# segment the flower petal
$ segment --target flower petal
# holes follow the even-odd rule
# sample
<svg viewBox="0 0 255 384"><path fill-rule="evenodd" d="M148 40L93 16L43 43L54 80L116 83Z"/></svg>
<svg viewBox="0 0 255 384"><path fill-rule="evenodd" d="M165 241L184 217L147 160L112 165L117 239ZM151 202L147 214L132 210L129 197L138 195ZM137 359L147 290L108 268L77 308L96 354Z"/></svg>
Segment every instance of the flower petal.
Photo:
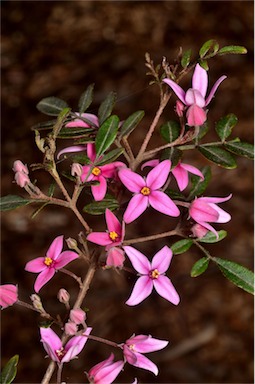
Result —
<svg viewBox="0 0 255 384"><path fill-rule="evenodd" d="M170 302L176 305L180 303L180 298L178 294L170 280L167 276L162 275L157 278L153 280L154 287L158 294Z"/></svg>
<svg viewBox="0 0 255 384"><path fill-rule="evenodd" d="M196 64L192 79L192 88L198 90L204 98L206 94L208 86L208 78L207 71L198 64Z"/></svg>
<svg viewBox="0 0 255 384"><path fill-rule="evenodd" d="M177 84L173 81L169 79L163 79L163 82L170 86L177 96L185 105L185 91Z"/></svg>
<svg viewBox="0 0 255 384"><path fill-rule="evenodd" d="M89 373L93 378L93 383L96 384L111 384L122 370L124 365L124 361L120 361L109 363L99 369L98 370L95 375L91 375L91 370Z"/></svg>
<svg viewBox="0 0 255 384"><path fill-rule="evenodd" d="M132 365L137 367L140 368L150 371L156 375L158 375L158 369L156 365L149 359L143 355L137 352L135 354L137 358L135 362Z"/></svg>
<svg viewBox="0 0 255 384"><path fill-rule="evenodd" d="M175 204L164 192L158 191L153 191L149 196L149 204L156 210L160 212L170 216L175 217L179 216L180 212L178 208Z"/></svg>
<svg viewBox="0 0 255 384"><path fill-rule="evenodd" d="M164 340L157 339L150 336L142 335L139 335L132 337L127 341L129 341L129 345L131 344L135 345L134 350L140 353L147 353L156 351L160 350L164 348L168 345L169 342Z"/></svg>
<svg viewBox="0 0 255 384"><path fill-rule="evenodd" d="M171 170L172 173L175 178L177 183L180 190L181 191L182 191L187 187L189 179L188 178L188 174L186 170L180 165L182 164L178 164L173 170Z"/></svg>
<svg viewBox="0 0 255 384"><path fill-rule="evenodd" d="M44 262L45 258L44 257L41 257L37 258L28 262L25 267L26 272L27 271L36 273L41 272L47 267Z"/></svg>
<svg viewBox="0 0 255 384"><path fill-rule="evenodd" d="M146 184L150 189L155 190L156 190L162 187L165 183L169 174L171 166L171 161L169 160L165 160L161 162L148 173L146 180Z"/></svg>
<svg viewBox="0 0 255 384"><path fill-rule="evenodd" d="M210 103L217 89L223 80L227 78L227 76L223 75L225 76L222 76L216 81L209 94L207 98L206 97L205 106L206 106Z"/></svg>
<svg viewBox="0 0 255 384"><path fill-rule="evenodd" d="M186 113L187 120L187 124L190 126L199 126L203 125L206 120L206 112L201 108L195 104L189 107Z"/></svg>
<svg viewBox="0 0 255 384"><path fill-rule="evenodd" d="M61 361L62 363L67 362L68 362L73 359L80 353L84 346L88 338L84 335L89 335L91 332L92 328L90 327L88 327L84 333L80 336L75 336L70 339L65 346L66 353Z"/></svg>
<svg viewBox="0 0 255 384"><path fill-rule="evenodd" d="M107 183L106 179L102 176L99 176L94 180L98 180L100 184L98 185L92 185L91 188L92 193L95 200L95 201L99 201L103 200L106 194L107 188Z"/></svg>
<svg viewBox="0 0 255 384"><path fill-rule="evenodd" d="M105 246L113 243L113 242L110 238L108 233L104 232L92 232L87 236L87 240L99 245Z"/></svg>
<svg viewBox="0 0 255 384"><path fill-rule="evenodd" d="M132 192L139 193L144 186L146 185L144 180L143 177L138 174L134 172L129 169L121 169L118 174L119 177L121 181L126 187L126 188Z"/></svg>
<svg viewBox="0 0 255 384"><path fill-rule="evenodd" d="M3 309L14 304L18 299L18 289L16 285L10 284L2 284L4 285L0 285L0 304L2 308Z"/></svg>
<svg viewBox="0 0 255 384"><path fill-rule="evenodd" d="M56 237L51 244L46 254L46 256L54 260L56 260L60 254L62 250L63 246L63 242L64 236L62 235L57 237Z"/></svg>
<svg viewBox="0 0 255 384"><path fill-rule="evenodd" d="M132 292L130 297L129 298L126 302L127 305L132 306L136 305L140 303L151 294L153 287L153 283L151 279L147 276L143 276L139 277L135 284Z"/></svg>
<svg viewBox="0 0 255 384"><path fill-rule="evenodd" d="M210 204L211 207L215 209L218 213L219 216L218 217L216 221L218 223L226 223L230 221L231 219L231 215L215 204Z"/></svg>
<svg viewBox="0 0 255 384"><path fill-rule="evenodd" d="M105 216L108 230L111 232L113 231L120 235L121 235L122 229L122 228L121 224L117 218L112 212L111 210L107 209L106 208Z"/></svg>
<svg viewBox="0 0 255 384"><path fill-rule="evenodd" d="M156 253L152 260L151 266L153 271L155 269L156 269L161 273L165 273L169 267L173 254L171 249L167 246L164 246L161 250Z"/></svg>
<svg viewBox="0 0 255 384"><path fill-rule="evenodd" d="M123 248L128 257L136 271L141 274L148 275L148 274L151 269L151 265L149 261L146 256L136 249L130 246L124 246Z"/></svg>
<svg viewBox="0 0 255 384"><path fill-rule="evenodd" d="M54 351L59 350L62 348L62 343L60 339L54 331L50 328L45 328L41 327L40 329L41 341L43 344L44 348L49 356L53 361L55 361L59 362L59 359Z"/></svg>
<svg viewBox="0 0 255 384"><path fill-rule="evenodd" d="M203 222L216 222L218 219L219 215L217 211L212 205L208 203L203 201L199 198L198 198L191 203L189 210L190 216L196 221L200 223Z"/></svg>
<svg viewBox="0 0 255 384"><path fill-rule="evenodd" d="M95 158L96 160L96 155L95 144L93 143L88 143L87 146L87 154L88 158L92 161L90 162L94 162Z"/></svg>
<svg viewBox="0 0 255 384"><path fill-rule="evenodd" d="M77 152L81 151L85 151L86 149L86 145L81 145L77 146L73 146L67 147L60 151L57 156L57 159L59 159L62 154L67 153Z"/></svg>
<svg viewBox="0 0 255 384"><path fill-rule="evenodd" d="M78 258L79 258L79 256L76 252L70 251L65 251L61 253L59 257L56 261L54 266L56 270L57 269L61 269L62 268L69 263L74 260Z"/></svg>
<svg viewBox="0 0 255 384"><path fill-rule="evenodd" d="M55 273L55 270L56 269L47 267L47 268L38 275L35 282L34 287L36 293L38 293L41 288L53 277Z"/></svg>
<svg viewBox="0 0 255 384"><path fill-rule="evenodd" d="M106 265L120 268L124 266L123 265L125 260L124 251L121 249L116 247L112 247L108 250L107 254Z"/></svg>
<svg viewBox="0 0 255 384"><path fill-rule="evenodd" d="M141 170L142 170L147 166L154 167L158 165L160 161L157 159L153 159L155 160L150 160L142 164L144 165L141 166Z"/></svg>
<svg viewBox="0 0 255 384"><path fill-rule="evenodd" d="M225 197L220 198L222 197L200 197L199 200L209 203L219 203L227 201L232 197L232 194L228 195L228 196L224 198Z"/></svg>
<svg viewBox="0 0 255 384"><path fill-rule="evenodd" d="M204 180L204 176L200 170L193 166L185 163L180 163L181 167L190 173L194 174L198 176L203 180Z"/></svg>
<svg viewBox="0 0 255 384"><path fill-rule="evenodd" d="M195 89L190 88L186 93L185 97L186 103L186 105L190 106L195 104L200 107L203 108L205 105L205 101L203 97L199 91Z"/></svg>
<svg viewBox="0 0 255 384"><path fill-rule="evenodd" d="M113 178L115 177L117 172L119 168L124 167L122 168L126 168L126 165L124 163L120 162L112 162L114 163L107 164L100 167L102 172L102 175L107 178Z"/></svg>
<svg viewBox="0 0 255 384"><path fill-rule="evenodd" d="M136 195L132 197L124 214L123 218L126 223L130 223L140 216L146 209L148 206L149 199L148 196L144 196L141 194L136 194Z"/></svg>

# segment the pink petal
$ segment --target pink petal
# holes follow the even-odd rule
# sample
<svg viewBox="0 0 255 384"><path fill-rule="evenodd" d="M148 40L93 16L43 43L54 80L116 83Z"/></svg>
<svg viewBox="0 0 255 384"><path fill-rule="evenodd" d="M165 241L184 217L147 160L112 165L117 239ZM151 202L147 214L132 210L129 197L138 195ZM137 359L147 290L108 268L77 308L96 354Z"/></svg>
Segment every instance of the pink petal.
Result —
<svg viewBox="0 0 255 384"><path fill-rule="evenodd" d="M199 224L215 234L215 235L217 238L218 240L219 236L217 232L210 224L206 222L200 221Z"/></svg>
<svg viewBox="0 0 255 384"><path fill-rule="evenodd" d="M88 143L87 146L87 155L89 159L90 159L93 163L96 158L96 155L95 144L93 143Z"/></svg>
<svg viewBox="0 0 255 384"><path fill-rule="evenodd" d="M78 146L72 146L65 148L58 153L57 158L58 160L62 154L67 153L78 152L87 150L86 149L86 145L80 145Z"/></svg>
<svg viewBox="0 0 255 384"><path fill-rule="evenodd" d="M109 178L113 178L115 177L117 172L119 168L124 167L122 168L126 168L126 165L124 163L120 162L115 162L101 166L102 174L104 177Z"/></svg>
<svg viewBox="0 0 255 384"><path fill-rule="evenodd" d="M150 371L156 375L158 375L158 369L156 365L153 362L143 355L137 352L135 354L137 358L136 363L135 361L132 365L137 367L140 368Z"/></svg>
<svg viewBox="0 0 255 384"><path fill-rule="evenodd" d="M130 246L124 246L123 248L125 252L129 258L135 270L141 274L148 275L148 274L151 269L151 265L147 257L140 252L134 248Z"/></svg>
<svg viewBox="0 0 255 384"><path fill-rule="evenodd" d="M130 297L129 298L126 302L127 305L132 306L136 305L140 303L151 294L153 287L153 283L151 279L147 276L143 276L139 277L135 284L132 292Z"/></svg>
<svg viewBox="0 0 255 384"><path fill-rule="evenodd" d="M119 221L115 215L108 209L106 209L105 215L106 219L107 227L110 232L114 231L115 232L120 235L122 231L122 227Z"/></svg>
<svg viewBox="0 0 255 384"><path fill-rule="evenodd" d="M217 89L223 80L227 78L227 76L223 75L225 76L222 76L216 81L209 94L205 102L205 106L207 106L211 101Z"/></svg>
<svg viewBox="0 0 255 384"><path fill-rule="evenodd" d="M94 366L89 370L88 375L90 377L94 377L97 373L98 372L103 368L109 366L114 360L114 355L112 352L109 357L103 361L99 363Z"/></svg>
<svg viewBox="0 0 255 384"><path fill-rule="evenodd" d="M106 264L107 266L111 266L119 268L123 267L123 266L125 259L124 253L123 250L116 247L112 247L108 250L107 255Z"/></svg>
<svg viewBox="0 0 255 384"><path fill-rule="evenodd" d="M63 242L64 236L62 235L57 237L56 237L50 246L46 254L46 256L54 260L56 260L60 254L62 250L63 246Z"/></svg>
<svg viewBox="0 0 255 384"><path fill-rule="evenodd" d="M141 194L134 195L131 199L125 212L123 218L126 223L129 223L133 221L137 218L145 211L149 204L149 200L148 196L145 196Z"/></svg>
<svg viewBox="0 0 255 384"><path fill-rule="evenodd" d="M193 166L188 164L182 163L181 162L181 167L190 173L194 174L198 176L203 180L204 180L204 176L200 170Z"/></svg>
<svg viewBox="0 0 255 384"><path fill-rule="evenodd" d="M187 120L187 124L190 126L199 126L203 125L206 120L206 112L201 108L195 104L189 107L186 113Z"/></svg>
<svg viewBox="0 0 255 384"><path fill-rule="evenodd" d="M205 101L203 97L200 92L194 89L190 88L186 93L185 99L186 101L186 105L190 106L195 104L200 107L203 108L205 105Z"/></svg>
<svg viewBox="0 0 255 384"><path fill-rule="evenodd" d="M181 191L182 191L187 187L188 183L188 174L186 170L179 164L170 172L172 172L175 178L177 183L180 190Z"/></svg>
<svg viewBox="0 0 255 384"><path fill-rule="evenodd" d="M93 380L92 382L95 384L111 384L122 370L125 362L121 361L113 362L114 355L111 353L110 357L106 360L100 363L95 366L89 371L89 375Z"/></svg>
<svg viewBox="0 0 255 384"><path fill-rule="evenodd" d="M141 166L141 170L142 170L147 166L154 167L158 165L160 161L157 159L153 159L155 160L150 160L142 164L144 165Z"/></svg>
<svg viewBox="0 0 255 384"><path fill-rule="evenodd" d="M74 260L80 257L79 256L77 253L76 253L72 251L65 251L61 253L59 257L56 261L54 266L56 270L57 269L61 269L62 268L69 263Z"/></svg>
<svg viewBox="0 0 255 384"><path fill-rule="evenodd" d="M228 195L228 196L224 198L225 197L219 198L221 197L200 197L199 200L202 201L209 203L219 203L227 201L232 197L232 194Z"/></svg>
<svg viewBox="0 0 255 384"><path fill-rule="evenodd" d="M93 168L93 167L89 166L85 165L87 166L83 166L82 169L81 181L84 183L85 182L91 181L94 177L94 176L91 172Z"/></svg>
<svg viewBox="0 0 255 384"><path fill-rule="evenodd" d="M107 188L107 183L106 179L102 176L98 176L95 180L98 180L100 184L98 185L93 185L92 184L91 189L93 196L96 201L100 201L103 200L106 194Z"/></svg>
<svg viewBox="0 0 255 384"><path fill-rule="evenodd" d="M160 350L164 348L168 345L169 342L164 340L157 339L150 336L142 335L138 335L129 339L129 344L134 345L135 345L134 350L140 353L147 353L156 351Z"/></svg>
<svg viewBox="0 0 255 384"><path fill-rule="evenodd" d="M196 64L192 79L192 88L198 90L204 98L206 94L208 85L208 78L207 71L198 64Z"/></svg>
<svg viewBox="0 0 255 384"><path fill-rule="evenodd" d="M41 257L37 258L28 262L25 267L26 272L27 271L36 273L41 272L47 267L44 262L45 258L44 257Z"/></svg>
<svg viewBox="0 0 255 384"><path fill-rule="evenodd" d="M153 280L154 287L158 294L170 302L176 305L180 302L180 298L169 278L161 274L158 278Z"/></svg>
<svg viewBox="0 0 255 384"><path fill-rule="evenodd" d="M48 267L38 275L35 282L34 287L36 293L38 293L41 288L53 277L55 273L55 269L53 268L48 268Z"/></svg>
<svg viewBox="0 0 255 384"><path fill-rule="evenodd" d="M110 238L108 233L104 232L92 232L87 236L87 240L99 245L105 246L113 243L113 242Z"/></svg>
<svg viewBox="0 0 255 384"><path fill-rule="evenodd" d="M152 270L156 269L161 273L165 273L169 267L173 254L170 248L166 246L164 246L161 250L156 253L152 260L151 267Z"/></svg>
<svg viewBox="0 0 255 384"><path fill-rule="evenodd" d="M73 359L80 353L88 339L85 335L89 335L91 332L92 328L90 327L88 327L82 336L75 336L70 339L65 346L65 349L67 352L61 361L62 363L67 362L68 362Z"/></svg>
<svg viewBox="0 0 255 384"><path fill-rule="evenodd" d="M59 350L62 348L62 343L60 339L56 334L51 328L45 328L41 327L40 330L41 337L41 341L49 357L54 361L60 362L59 361L59 359L54 351Z"/></svg>
<svg viewBox="0 0 255 384"><path fill-rule="evenodd" d="M149 172L146 179L146 183L149 188L153 190L156 190L162 187L165 183L169 174L171 166L171 164L170 160L165 160L161 162Z"/></svg>
<svg viewBox="0 0 255 384"><path fill-rule="evenodd" d="M156 210L160 212L170 216L175 217L179 216L180 212L178 208L175 204L164 192L158 191L153 191L149 196L149 204Z"/></svg>
<svg viewBox="0 0 255 384"><path fill-rule="evenodd" d="M209 204L203 201L202 202L200 198L198 198L191 203L189 211L191 217L196 221L200 223L201 222L216 222L218 219L219 215L217 211Z"/></svg>
<svg viewBox="0 0 255 384"><path fill-rule="evenodd" d="M169 79L163 79L163 82L170 86L177 96L185 105L185 91L177 84L173 81Z"/></svg>
<svg viewBox="0 0 255 384"><path fill-rule="evenodd" d="M18 289L16 285L10 284L4 284L0 286L0 304L2 308L3 309L14 304L18 299Z"/></svg>
<svg viewBox="0 0 255 384"><path fill-rule="evenodd" d="M122 183L132 192L139 193L144 186L146 186L145 180L141 176L134 172L129 169L121 169L118 174L119 177Z"/></svg>
<svg viewBox="0 0 255 384"><path fill-rule="evenodd" d="M231 215L219 207L215 204L210 204L211 207L217 211L219 216L218 217L217 221L215 222L220 223L226 223L230 221L231 219Z"/></svg>

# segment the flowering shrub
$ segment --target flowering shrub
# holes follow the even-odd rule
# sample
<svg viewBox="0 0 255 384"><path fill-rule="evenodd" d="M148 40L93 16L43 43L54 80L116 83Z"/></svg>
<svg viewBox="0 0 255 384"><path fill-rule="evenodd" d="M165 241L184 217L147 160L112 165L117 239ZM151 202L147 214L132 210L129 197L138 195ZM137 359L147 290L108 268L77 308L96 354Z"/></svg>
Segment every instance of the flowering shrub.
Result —
<svg viewBox="0 0 255 384"><path fill-rule="evenodd" d="M70 238L66 239L61 234L53 239L46 254L27 262L24 268L27 272L38 273L30 303L24 303L18 295L18 287L12 283L3 284L0 288L0 303L3 309L11 305L22 305L39 313L46 322L40 325L40 337L50 363L41 382L45 384L50 382L56 369L57 383L62 383L63 364L68 363L79 355L90 341L106 344L112 349L107 358L91 367L84 367L83 380L87 379L90 383L111 384L121 373L127 364L158 374L158 367L143 354L164 349L169 341L158 339L150 335L134 335L124 341L106 340L94 334L89 317L83 308L85 297L97 271L113 268L119 273L128 270L138 276L126 305L136 306L148 297L154 289L161 298L178 307L183 292L177 292L170 278L174 279L173 273L168 271L173 255L184 253L193 245L204 255L192 267L191 276L195 277L205 272L210 262L215 262L225 277L249 293L253 293L253 275L251 271L232 261L212 256L205 245L223 240L228 234L220 225L231 221L231 215L218 205L229 200L233 196L209 197L205 193L211 177L210 165L199 168L184 161L185 151L198 151L208 160L228 170L237 167L233 154L253 158L253 146L236 138L228 140L238 119L232 114L223 117L216 124L215 130L219 138L217 142L203 142L209 127L207 123L211 113L206 110L216 91L226 76L221 76L215 83L207 97L208 79L208 60L215 56L232 53L246 53L245 48L236 46L220 47L214 40L209 40L201 47L198 58L192 61L190 50L179 56L174 65L169 65L164 58L161 64L155 67L147 53L146 64L153 81L159 85L160 105L142 141L139 151L135 154L129 142L129 137L144 117L144 111L137 111L123 120L112 114L115 98L113 92L101 103L97 115L86 112L93 101L93 85L89 86L79 99L79 112L73 112L64 100L53 97L43 99L37 106L40 112L57 117L49 123L35 126L35 142L43 157L42 163L30 165L31 171L39 168L49 173L59 189L47 194L29 176L29 167L17 159L13 166L15 184L27 191L27 198L9 194L1 199L1 210L10 210L29 204L39 204L38 214L45 205L52 204L70 209L78 220L82 231L76 239ZM46 286L54 284L54 276L57 271L67 274L79 283L79 292L70 305L71 294L63 287L56 294L56 298L65 305L65 313L60 312L57 318L46 312L38 292ZM156 234L137 238L129 238L129 224L143 216L150 207L175 221L175 226L166 232L160 232L160 222ZM177 121L168 121L159 127L159 120L169 102L172 90L177 96L176 107ZM13 356L2 372L2 382L11 383L16 375L17 356ZM145 255L139 251L139 243L151 241L162 238L162 247L154 254ZM103 232L91 227L89 215L100 215L107 228ZM181 78L193 72L192 87L186 93L179 85ZM155 130L159 130L164 143L152 149L147 149ZM59 173L58 160L71 159L71 165L64 174ZM84 277L73 274L71 263L80 260ZM58 144L63 137L73 140L72 145L59 151ZM82 213L77 207L78 200L85 204ZM74 188L71 195L66 187L67 182ZM172 175L176 181L177 189L172 187L171 181ZM174 243L170 240L172 236L179 236L179 240ZM190 185L189 174L193 174L189 191L185 192ZM50 132L42 136L46 129ZM59 190L64 197L59 198ZM93 296L93 288L88 292ZM118 356L116 361L113 349Z"/></svg>

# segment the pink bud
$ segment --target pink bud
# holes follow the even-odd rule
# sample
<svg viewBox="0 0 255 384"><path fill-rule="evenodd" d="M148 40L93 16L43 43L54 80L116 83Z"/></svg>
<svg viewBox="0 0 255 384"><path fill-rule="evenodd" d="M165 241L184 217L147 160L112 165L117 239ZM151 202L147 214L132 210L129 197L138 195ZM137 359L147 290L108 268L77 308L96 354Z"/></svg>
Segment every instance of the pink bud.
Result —
<svg viewBox="0 0 255 384"><path fill-rule="evenodd" d="M77 324L71 321L68 321L65 325L65 333L68 335L75 335L77 331Z"/></svg>
<svg viewBox="0 0 255 384"><path fill-rule="evenodd" d="M16 285L10 284L3 284L5 285L0 285L0 305L3 307L1 308L5 308L14 304L18 299L18 289Z"/></svg>
<svg viewBox="0 0 255 384"><path fill-rule="evenodd" d="M85 321L86 317L86 314L82 309L78 308L70 311L70 320L76 324L81 324Z"/></svg>
<svg viewBox="0 0 255 384"><path fill-rule="evenodd" d="M175 109L178 116L181 117L183 116L183 112L185 107L183 103L178 100L176 101L176 105Z"/></svg>
<svg viewBox="0 0 255 384"><path fill-rule="evenodd" d="M13 167L13 171L16 172L22 172L26 174L30 173L28 171L28 170L27 166L23 164L20 160L15 160L17 161L14 161Z"/></svg>
<svg viewBox="0 0 255 384"><path fill-rule="evenodd" d="M59 301L60 301L60 302L65 304L69 302L70 296L70 294L63 288L62 287L59 291L57 296Z"/></svg>
<svg viewBox="0 0 255 384"><path fill-rule="evenodd" d="M201 238L205 236L208 231L208 229L207 229L201 225L199 224L194 224L191 229L192 232L194 237Z"/></svg>
<svg viewBox="0 0 255 384"><path fill-rule="evenodd" d="M106 265L109 266L115 267L122 268L125 260L124 251L121 249L117 247L112 247L108 250L107 254Z"/></svg>
<svg viewBox="0 0 255 384"><path fill-rule="evenodd" d="M77 163L73 163L71 169L71 174L72 176L76 176L80 177L82 175L83 169L81 164Z"/></svg>
<svg viewBox="0 0 255 384"><path fill-rule="evenodd" d="M23 188L24 186L30 182L30 180L27 174L26 174L22 172L16 172L15 175L15 180L17 184L18 185Z"/></svg>

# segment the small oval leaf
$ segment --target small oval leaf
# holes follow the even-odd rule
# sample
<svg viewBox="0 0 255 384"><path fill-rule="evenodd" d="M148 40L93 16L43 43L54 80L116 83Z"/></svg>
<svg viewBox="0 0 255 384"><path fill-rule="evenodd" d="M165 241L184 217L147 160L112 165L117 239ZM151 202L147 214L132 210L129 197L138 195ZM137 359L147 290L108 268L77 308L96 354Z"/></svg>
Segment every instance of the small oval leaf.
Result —
<svg viewBox="0 0 255 384"><path fill-rule="evenodd" d="M230 114L226 116L221 118L217 123L215 129L221 140L223 141L231 134L233 127L237 124L238 120L236 116L234 114Z"/></svg>
<svg viewBox="0 0 255 384"><path fill-rule="evenodd" d="M216 54L219 48L219 46L216 40L212 39L207 41L202 45L202 46L199 51L200 58L204 58L209 51L211 51L210 57Z"/></svg>
<svg viewBox="0 0 255 384"><path fill-rule="evenodd" d="M172 252L177 255L185 252L192 246L193 242L191 239L182 239L173 244L171 247Z"/></svg>
<svg viewBox="0 0 255 384"><path fill-rule="evenodd" d="M205 272L208 267L209 263L209 258L205 257L199 259L193 266L191 270L191 277L196 277L200 275Z"/></svg>
<svg viewBox="0 0 255 384"><path fill-rule="evenodd" d="M224 147L229 151L237 155L243 156L249 158L253 160L254 158L254 145L251 144L246 142L236 141L229 141L224 144Z"/></svg>
<svg viewBox="0 0 255 384"><path fill-rule="evenodd" d="M220 241L224 239L227 235L227 231L223 230L219 230L221 231L217 231L218 235L218 239L216 236L213 232L209 231L204 237L198 239L197 241L205 243L215 243Z"/></svg>
<svg viewBox="0 0 255 384"><path fill-rule="evenodd" d="M112 92L111 92L104 101L100 104L98 112L99 123L100 125L103 124L106 119L110 116L114 106L116 99L116 93Z"/></svg>
<svg viewBox="0 0 255 384"><path fill-rule="evenodd" d="M198 147L199 152L203 155L209 160L217 164L218 165L228 169L233 169L237 167L236 161L235 160L232 155L223 149L216 146L210 145L212 146L201 146L203 145L199 146Z"/></svg>
<svg viewBox="0 0 255 384"><path fill-rule="evenodd" d="M187 68L188 64L189 65L191 57L192 50L190 49L186 51L182 54L181 64L184 69Z"/></svg>
<svg viewBox="0 0 255 384"><path fill-rule="evenodd" d="M79 110L80 115L81 114L85 112L91 104L93 100L93 96L94 84L90 84L87 89L83 92L79 100L78 106Z"/></svg>
<svg viewBox="0 0 255 384"><path fill-rule="evenodd" d="M61 111L65 108L68 108L68 104L63 100L53 96L42 99L36 106L36 108L41 112L47 115L58 116Z"/></svg>
<svg viewBox="0 0 255 384"><path fill-rule="evenodd" d="M189 200L194 198L194 197L202 195L206 189L208 184L209 184L211 177L211 168L210 166L206 166L201 169L201 173L204 175L204 179L202 180L199 176L193 175L191 177L192 187L188 198Z"/></svg>
<svg viewBox="0 0 255 384"><path fill-rule="evenodd" d="M140 110L135 112L126 119L122 125L120 131L120 135L121 137L125 136L127 137L136 127L142 119L144 116L144 111Z"/></svg>
<svg viewBox="0 0 255 384"><path fill-rule="evenodd" d="M16 376L17 372L17 368L19 357L19 355L14 355L7 363L4 367L1 373L0 378L0 383L3 384L8 384L12 383Z"/></svg>
<svg viewBox="0 0 255 384"><path fill-rule="evenodd" d="M160 129L160 133L162 137L166 142L170 143L174 141L179 137L180 133L180 125L178 122L174 121L170 121L163 125L162 125Z"/></svg>
<svg viewBox="0 0 255 384"><path fill-rule="evenodd" d="M15 195L8 195L0 198L0 210L2 211L6 211L18 208L24 206L33 202L33 200L31 199L26 199L22 197Z"/></svg>
<svg viewBox="0 0 255 384"><path fill-rule="evenodd" d="M114 141L116 137L119 125L119 120L118 116L114 115L112 115L102 124L98 130L98 132L95 139L95 144L97 157L98 157L104 153L110 146Z"/></svg>
<svg viewBox="0 0 255 384"><path fill-rule="evenodd" d="M104 154L103 158L96 164L101 166L107 164L108 164L114 161L124 152L124 148L116 148L118 149L114 149L105 155Z"/></svg>
<svg viewBox="0 0 255 384"><path fill-rule="evenodd" d="M231 46L226 46L222 48L218 51L218 55L233 54L245 54L247 53L247 49L246 48L242 46L238 46L230 45Z"/></svg>
<svg viewBox="0 0 255 384"><path fill-rule="evenodd" d="M114 210L120 207L117 200L109 196L104 199L103 200L94 202L87 205L83 208L83 211L90 214L95 215L100 215L105 213L105 211L107 208L113 211Z"/></svg>

